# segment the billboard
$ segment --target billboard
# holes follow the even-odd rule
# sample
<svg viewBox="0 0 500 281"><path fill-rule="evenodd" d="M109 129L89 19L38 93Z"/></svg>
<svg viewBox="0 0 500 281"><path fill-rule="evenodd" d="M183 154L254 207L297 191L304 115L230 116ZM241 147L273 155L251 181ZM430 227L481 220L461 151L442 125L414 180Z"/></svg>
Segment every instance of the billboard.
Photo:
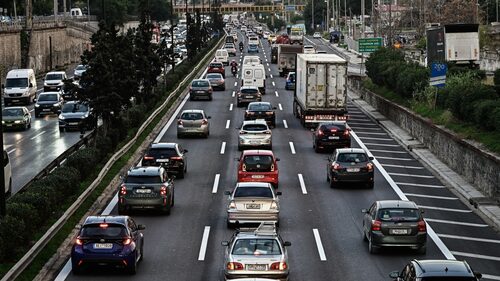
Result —
<svg viewBox="0 0 500 281"><path fill-rule="evenodd" d="M445 62L445 41L444 30L441 26L437 28L429 29L426 31L427 39L427 59L428 63L435 62Z"/></svg>

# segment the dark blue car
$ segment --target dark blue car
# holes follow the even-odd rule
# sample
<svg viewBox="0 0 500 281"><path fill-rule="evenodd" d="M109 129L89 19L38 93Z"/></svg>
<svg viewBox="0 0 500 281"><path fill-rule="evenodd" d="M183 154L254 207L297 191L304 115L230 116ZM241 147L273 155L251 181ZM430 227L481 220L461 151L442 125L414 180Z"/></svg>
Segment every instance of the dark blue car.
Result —
<svg viewBox="0 0 500 281"><path fill-rule="evenodd" d="M125 216L89 216L82 225L71 251L72 270L74 274L80 274L84 268L88 268L92 266L101 266L105 265L126 270L129 274L136 274L137 264L143 257L143 234L139 231L145 229L145 225L137 225L131 217Z"/></svg>
<svg viewBox="0 0 500 281"><path fill-rule="evenodd" d="M247 53L257 53L259 52L258 47L258 45L253 44L249 44L248 47L247 51L249 52Z"/></svg>

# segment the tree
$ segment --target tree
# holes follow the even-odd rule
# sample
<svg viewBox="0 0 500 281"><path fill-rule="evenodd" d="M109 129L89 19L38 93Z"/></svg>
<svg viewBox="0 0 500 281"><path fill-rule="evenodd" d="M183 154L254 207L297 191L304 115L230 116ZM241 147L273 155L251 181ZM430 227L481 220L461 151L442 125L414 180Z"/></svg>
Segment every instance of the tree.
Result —
<svg viewBox="0 0 500 281"><path fill-rule="evenodd" d="M440 22L445 24L450 23L475 23L476 15L476 2L468 0L450 0L445 2L444 2L442 10L441 20Z"/></svg>
<svg viewBox="0 0 500 281"><path fill-rule="evenodd" d="M193 22L193 18L190 13L186 13L186 20L187 28L186 41L187 55L190 60L194 58L196 56L197 52L197 48L196 44L197 44L196 34L197 34L196 28L196 24Z"/></svg>

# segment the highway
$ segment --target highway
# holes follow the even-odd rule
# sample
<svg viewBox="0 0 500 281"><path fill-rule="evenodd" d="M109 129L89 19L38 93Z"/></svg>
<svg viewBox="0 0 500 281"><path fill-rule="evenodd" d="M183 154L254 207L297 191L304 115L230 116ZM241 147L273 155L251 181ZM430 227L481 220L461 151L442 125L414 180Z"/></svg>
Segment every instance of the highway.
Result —
<svg viewBox="0 0 500 281"><path fill-rule="evenodd" d="M270 63L270 51L267 42L262 42L265 52L259 52L268 73L267 94L262 98L277 107L277 125L273 132L273 151L279 159L281 202L280 231L284 240L291 241L292 246L288 248L290 273L290 280L389 280L388 273L402 268L410 259L440 259L447 258L466 259L474 270L483 273L483 280L500 280L500 235L476 215L439 181L434 175L352 102L349 103L349 124L353 130L353 147L363 147L375 156L375 186L374 190L355 187L331 189L326 181L327 153L319 154L313 151L311 132L303 128L292 112L293 92L284 90L284 78L279 77L276 65ZM214 92L214 101L183 101L181 109L202 109L212 117L210 137L206 139L177 139L175 122L157 139L163 142L180 142L188 151L188 171L185 178L175 180L175 206L170 217L146 213L133 214L138 224L145 224L145 256L136 276L129 276L106 270L75 276L70 273L71 266L67 263L56 280L222 280L224 249L220 241L228 240L234 231L226 228L226 209L227 197L223 193L233 187L236 181L237 130L243 119L244 108L236 108L235 92L242 80L232 77L227 66L226 91ZM418 255L413 251L405 249L390 249L374 255L368 253L368 244L362 240L362 208L367 208L376 200L406 198L414 201L424 209L428 224L429 236L426 255ZM112 202L108 209L116 216L117 211ZM324 44L317 48L331 52ZM317 240L312 232L316 230L319 235ZM238 54L237 58L240 64L243 58Z"/></svg>

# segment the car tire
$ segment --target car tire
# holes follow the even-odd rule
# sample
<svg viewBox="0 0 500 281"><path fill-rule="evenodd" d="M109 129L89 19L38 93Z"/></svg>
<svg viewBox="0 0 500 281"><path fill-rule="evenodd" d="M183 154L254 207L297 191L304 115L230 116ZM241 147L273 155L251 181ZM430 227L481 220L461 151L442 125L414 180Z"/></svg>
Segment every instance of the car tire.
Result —
<svg viewBox="0 0 500 281"><path fill-rule="evenodd" d="M194 101L194 96L193 96L190 94L189 100L192 101Z"/></svg>
<svg viewBox="0 0 500 281"><path fill-rule="evenodd" d="M243 151L243 147L239 145L238 146L238 151Z"/></svg>
<svg viewBox="0 0 500 281"><path fill-rule="evenodd" d="M39 118L40 116L41 115L35 112L35 118Z"/></svg>
<svg viewBox="0 0 500 281"><path fill-rule="evenodd" d="M183 138L183 135L181 133L177 133L177 138L179 139Z"/></svg>
<svg viewBox="0 0 500 281"><path fill-rule="evenodd" d="M72 271L73 275L81 275L82 273L82 272L81 268L74 266L72 266Z"/></svg>
<svg viewBox="0 0 500 281"><path fill-rule="evenodd" d="M162 211L161 209L162 214L169 216L171 213L171 206L170 201L167 205L167 206L162 207Z"/></svg>
<svg viewBox="0 0 500 281"><path fill-rule="evenodd" d="M313 144L314 151L317 153L320 153L321 151L321 149L317 146L315 142Z"/></svg>
<svg viewBox="0 0 500 281"><path fill-rule="evenodd" d="M336 188L337 186L337 184L334 180L330 179L329 183L330 181L330 188Z"/></svg>
<svg viewBox="0 0 500 281"><path fill-rule="evenodd" d="M185 172L183 168L180 172L179 170L178 177L178 178L183 179L184 177Z"/></svg>
<svg viewBox="0 0 500 281"><path fill-rule="evenodd" d="M229 222L229 220L226 221L227 228L232 229L234 226L234 224Z"/></svg>
<svg viewBox="0 0 500 281"><path fill-rule="evenodd" d="M368 239L368 250L370 254L377 254L379 252L379 248L373 245L372 240L373 239Z"/></svg>
<svg viewBox="0 0 500 281"><path fill-rule="evenodd" d="M238 108L242 106L242 104L238 102L237 103L236 105Z"/></svg>
<svg viewBox="0 0 500 281"><path fill-rule="evenodd" d="M61 133L65 131L65 128L63 127L59 127L59 132L61 132Z"/></svg>
<svg viewBox="0 0 500 281"><path fill-rule="evenodd" d="M30 127L28 123L26 123L24 127L24 130L28 130Z"/></svg>
<svg viewBox="0 0 500 281"><path fill-rule="evenodd" d="M368 240L368 239L363 229L362 231L363 241L367 242ZM363 228L364 230L364 226L363 224Z"/></svg>
<svg viewBox="0 0 500 281"><path fill-rule="evenodd" d="M129 212L125 206L120 206L119 204L118 209L118 214L121 215L128 215L129 213Z"/></svg>
<svg viewBox="0 0 500 281"><path fill-rule="evenodd" d="M143 239L140 250L141 255L140 256L139 261L140 261L142 262L144 258L144 250L143 252L144 239Z"/></svg>
<svg viewBox="0 0 500 281"><path fill-rule="evenodd" d="M137 259L135 259L133 263L130 265L129 265L127 270L128 274L133 275L135 275L137 272Z"/></svg>
<svg viewBox="0 0 500 281"><path fill-rule="evenodd" d="M212 95L209 96L209 101L212 101L213 99Z"/></svg>
<svg viewBox="0 0 500 281"><path fill-rule="evenodd" d="M171 206L172 208L175 204L175 193L173 193L172 196Z"/></svg>
<svg viewBox="0 0 500 281"><path fill-rule="evenodd" d="M426 246L421 246L421 247L417 249L417 254L421 255L425 255L426 253Z"/></svg>
<svg viewBox="0 0 500 281"><path fill-rule="evenodd" d="M31 119L28 125L28 129L32 128L31 127Z"/></svg>

